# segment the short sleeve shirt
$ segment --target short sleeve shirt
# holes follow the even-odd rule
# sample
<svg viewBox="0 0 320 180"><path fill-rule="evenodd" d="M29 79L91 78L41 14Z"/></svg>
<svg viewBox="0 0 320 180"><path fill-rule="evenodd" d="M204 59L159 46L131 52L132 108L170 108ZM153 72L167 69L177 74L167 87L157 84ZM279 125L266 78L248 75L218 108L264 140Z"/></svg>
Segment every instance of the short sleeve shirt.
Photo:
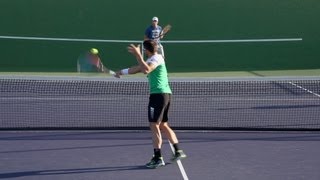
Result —
<svg viewBox="0 0 320 180"><path fill-rule="evenodd" d="M168 76L166 67L165 62L162 56L163 55L157 54L155 55L154 55L147 60L146 63L155 65L155 69L151 72L148 75L148 79L150 88L150 92L151 94L160 93L172 93L168 80Z"/></svg>
<svg viewBox="0 0 320 180"><path fill-rule="evenodd" d="M149 26L145 31L145 35L149 38L148 39L154 40L158 42L159 42L159 38L158 38L162 30L162 27L160 26L158 26L154 28L153 26Z"/></svg>

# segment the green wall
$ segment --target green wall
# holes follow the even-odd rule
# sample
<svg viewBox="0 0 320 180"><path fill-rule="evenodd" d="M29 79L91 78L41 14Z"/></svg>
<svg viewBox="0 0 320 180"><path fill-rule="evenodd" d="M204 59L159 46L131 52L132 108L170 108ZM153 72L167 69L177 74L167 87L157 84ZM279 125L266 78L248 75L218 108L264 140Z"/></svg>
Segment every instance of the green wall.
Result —
<svg viewBox="0 0 320 180"><path fill-rule="evenodd" d="M147 0L0 0L0 36L25 36L59 38L134 40L142 40L145 28L149 25L153 16L158 16L162 25L169 23L174 27L165 40L201 40L285 38L303 38L303 41L291 42L228 43L188 44L164 44L169 71L174 72L214 71L265 70L307 69L320 69L319 57L320 27L319 19L320 15L320 1L314 0L240 0L164 0L156 4ZM99 48L104 63L112 69L127 67L136 63L134 58L126 51L127 43L104 43L24 40L0 39L0 71L69 72L76 71L76 59L80 53L92 47Z"/></svg>

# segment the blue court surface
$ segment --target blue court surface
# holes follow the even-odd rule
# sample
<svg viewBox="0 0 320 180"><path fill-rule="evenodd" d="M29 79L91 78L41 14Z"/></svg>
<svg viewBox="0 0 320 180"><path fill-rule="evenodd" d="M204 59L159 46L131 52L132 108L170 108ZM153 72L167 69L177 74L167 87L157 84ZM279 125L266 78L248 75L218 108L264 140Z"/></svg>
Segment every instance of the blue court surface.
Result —
<svg viewBox="0 0 320 180"><path fill-rule="evenodd" d="M320 180L320 158L319 154L320 144L320 132L316 131L309 132L305 131L211 131L204 132L188 131L181 131L177 132L182 147L189 157L177 163L170 163L171 150L169 143L165 141L163 147L163 156L168 165L157 169L148 169L144 167L145 163L150 160L153 151L149 131L0 131L0 179L8 179L41 180L45 179L60 180L86 180L90 179L99 180L113 179L122 180L139 180L146 179L161 180L165 179L172 180L190 179L213 180L228 180L232 179L239 180L303 180Z"/></svg>

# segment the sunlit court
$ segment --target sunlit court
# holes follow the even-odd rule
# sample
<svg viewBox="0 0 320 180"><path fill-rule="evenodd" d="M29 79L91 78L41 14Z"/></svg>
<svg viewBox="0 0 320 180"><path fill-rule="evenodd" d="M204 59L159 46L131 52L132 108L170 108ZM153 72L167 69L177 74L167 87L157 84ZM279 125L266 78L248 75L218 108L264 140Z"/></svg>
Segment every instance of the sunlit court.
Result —
<svg viewBox="0 0 320 180"><path fill-rule="evenodd" d="M320 53L318 49L320 40L318 1L252 1L187 0L182 2L164 1L160 2L140 1L129 1L75 0L59 2L52 0L35 0L31 1L1 0L0 5L0 50L0 179L44 179L79 180L98 179L136 180L147 179L190 180L194 179L209 180L299 180L303 179L316 180L320 179L318 150L320 146ZM167 120L175 135L163 126ZM160 93L165 100L152 98ZM154 129L158 123L160 135Z"/></svg>

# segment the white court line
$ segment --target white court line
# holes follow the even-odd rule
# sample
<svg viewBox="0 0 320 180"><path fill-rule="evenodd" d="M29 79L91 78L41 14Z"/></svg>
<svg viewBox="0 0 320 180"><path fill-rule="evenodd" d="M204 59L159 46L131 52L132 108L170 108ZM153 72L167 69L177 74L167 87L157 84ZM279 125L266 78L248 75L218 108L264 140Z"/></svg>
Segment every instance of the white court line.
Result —
<svg viewBox="0 0 320 180"><path fill-rule="evenodd" d="M0 39L5 39L26 40L30 40L51 41L57 41L78 42L100 42L119 43L142 43L142 40L117 40L97 39L87 39L67 38L56 38L42 37L22 36L0 36ZM300 38L282 38L270 39L266 38L264 39L241 39L235 40L237 39L231 40L175 40L161 41L161 43L236 43L255 42L284 42L297 41L301 41L304 39Z"/></svg>
<svg viewBox="0 0 320 180"><path fill-rule="evenodd" d="M237 43L254 42L280 42L297 41L301 41L304 39L300 38L280 38L276 39L241 39L235 40L237 39L231 40L177 40L165 41L161 41L161 43Z"/></svg>
<svg viewBox="0 0 320 180"><path fill-rule="evenodd" d="M84 39L66 38L56 38L40 37L22 36L0 36L0 39L7 39L24 40L32 40L49 41L60 41L77 42L106 42L123 43L140 43L143 41L131 40L112 40L94 39Z"/></svg>
<svg viewBox="0 0 320 180"><path fill-rule="evenodd" d="M296 84L292 82L290 82L288 83L294 86L307 92L320 98L320 95L310 90Z"/></svg>
<svg viewBox="0 0 320 180"><path fill-rule="evenodd" d="M182 176L184 180L189 180L189 179L182 164L180 160L177 160L177 163L180 170ZM174 149L173 145L169 142L172 152L174 153Z"/></svg>

